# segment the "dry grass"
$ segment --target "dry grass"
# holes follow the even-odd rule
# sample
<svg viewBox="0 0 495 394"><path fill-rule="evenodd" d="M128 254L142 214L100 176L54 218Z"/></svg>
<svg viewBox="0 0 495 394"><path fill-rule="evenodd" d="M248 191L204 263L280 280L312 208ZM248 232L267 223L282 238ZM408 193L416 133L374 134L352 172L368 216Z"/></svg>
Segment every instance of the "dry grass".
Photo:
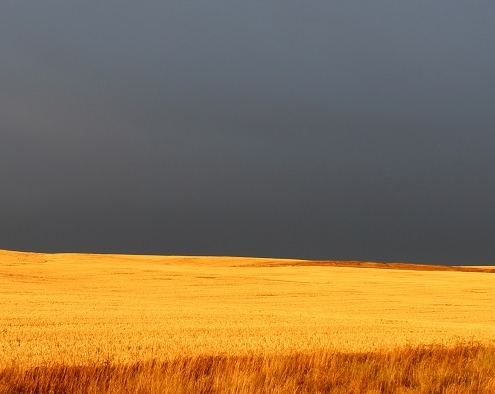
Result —
<svg viewBox="0 0 495 394"><path fill-rule="evenodd" d="M484 272L463 272L456 270L425 271L402 266L398 269L354 268L331 262L324 264L302 261L263 259L63 254L49 255L0 251L0 392L12 393L85 392L319 392L439 392L495 392L493 370L495 349L495 275Z"/></svg>
<svg viewBox="0 0 495 394"><path fill-rule="evenodd" d="M297 354L281 356L201 356L179 358L165 362L144 362L127 365L107 363L81 366L66 365L37 367L29 369L11 367L0 370L0 392L12 394L17 393L33 394L46 393L264 393L447 393L469 393L478 394L495 392L495 347L486 347L470 344L448 348L435 346L398 349L394 351L365 353L345 353L322 351L310 354Z"/></svg>

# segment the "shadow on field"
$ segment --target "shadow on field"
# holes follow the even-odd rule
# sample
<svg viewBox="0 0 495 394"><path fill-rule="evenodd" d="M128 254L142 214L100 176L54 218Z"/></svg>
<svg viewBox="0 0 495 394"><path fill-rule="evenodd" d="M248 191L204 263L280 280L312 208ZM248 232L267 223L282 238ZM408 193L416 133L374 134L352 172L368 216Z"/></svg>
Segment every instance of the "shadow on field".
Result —
<svg viewBox="0 0 495 394"><path fill-rule="evenodd" d="M282 262L277 262L275 259L273 263L263 263L258 266L324 266L339 267L362 268L392 269L401 270L430 271L448 271L471 272L495 273L495 268L491 266L484 267L478 266L475 267L463 266L433 265L425 264L417 264L397 262L382 263L378 262L348 261L320 260L286 261Z"/></svg>

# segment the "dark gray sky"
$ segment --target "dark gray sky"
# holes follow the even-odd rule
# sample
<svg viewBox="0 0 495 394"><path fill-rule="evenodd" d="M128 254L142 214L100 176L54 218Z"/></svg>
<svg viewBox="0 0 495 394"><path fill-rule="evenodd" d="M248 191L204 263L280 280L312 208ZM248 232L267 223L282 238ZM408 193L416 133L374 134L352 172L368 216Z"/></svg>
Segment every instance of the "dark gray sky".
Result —
<svg viewBox="0 0 495 394"><path fill-rule="evenodd" d="M0 248L49 252L70 251L173 254L237 255L454 264L495 264L495 22L495 1L436 1L185 1L42 1L3 0L0 6Z"/></svg>

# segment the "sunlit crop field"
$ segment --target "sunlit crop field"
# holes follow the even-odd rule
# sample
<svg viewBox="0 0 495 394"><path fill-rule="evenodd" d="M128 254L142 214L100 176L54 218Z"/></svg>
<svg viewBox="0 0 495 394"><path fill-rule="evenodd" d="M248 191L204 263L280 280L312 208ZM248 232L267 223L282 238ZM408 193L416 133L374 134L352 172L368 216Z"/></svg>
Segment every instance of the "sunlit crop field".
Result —
<svg viewBox="0 0 495 394"><path fill-rule="evenodd" d="M474 342L491 346L495 345L495 274L482 272L438 271L346 267L301 261L221 257L184 257L65 254L37 254L0 251L0 368L64 365L129 365L151 361L164 362L179 358L204 356L235 357L273 357L297 354L317 354L322 351L353 352L381 352L427 344L454 345L460 342Z"/></svg>

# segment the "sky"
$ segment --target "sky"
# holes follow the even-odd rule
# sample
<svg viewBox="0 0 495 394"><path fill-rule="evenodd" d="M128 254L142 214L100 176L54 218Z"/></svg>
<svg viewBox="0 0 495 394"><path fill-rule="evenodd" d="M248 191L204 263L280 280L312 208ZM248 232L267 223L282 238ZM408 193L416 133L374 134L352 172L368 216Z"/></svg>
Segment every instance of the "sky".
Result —
<svg viewBox="0 0 495 394"><path fill-rule="evenodd" d="M277 1L173 0L41 1L5 0L0 3L0 249L46 252L82 252L178 255L222 255L474 265L495 264L495 23L495 1L441 0L431 1Z"/></svg>

